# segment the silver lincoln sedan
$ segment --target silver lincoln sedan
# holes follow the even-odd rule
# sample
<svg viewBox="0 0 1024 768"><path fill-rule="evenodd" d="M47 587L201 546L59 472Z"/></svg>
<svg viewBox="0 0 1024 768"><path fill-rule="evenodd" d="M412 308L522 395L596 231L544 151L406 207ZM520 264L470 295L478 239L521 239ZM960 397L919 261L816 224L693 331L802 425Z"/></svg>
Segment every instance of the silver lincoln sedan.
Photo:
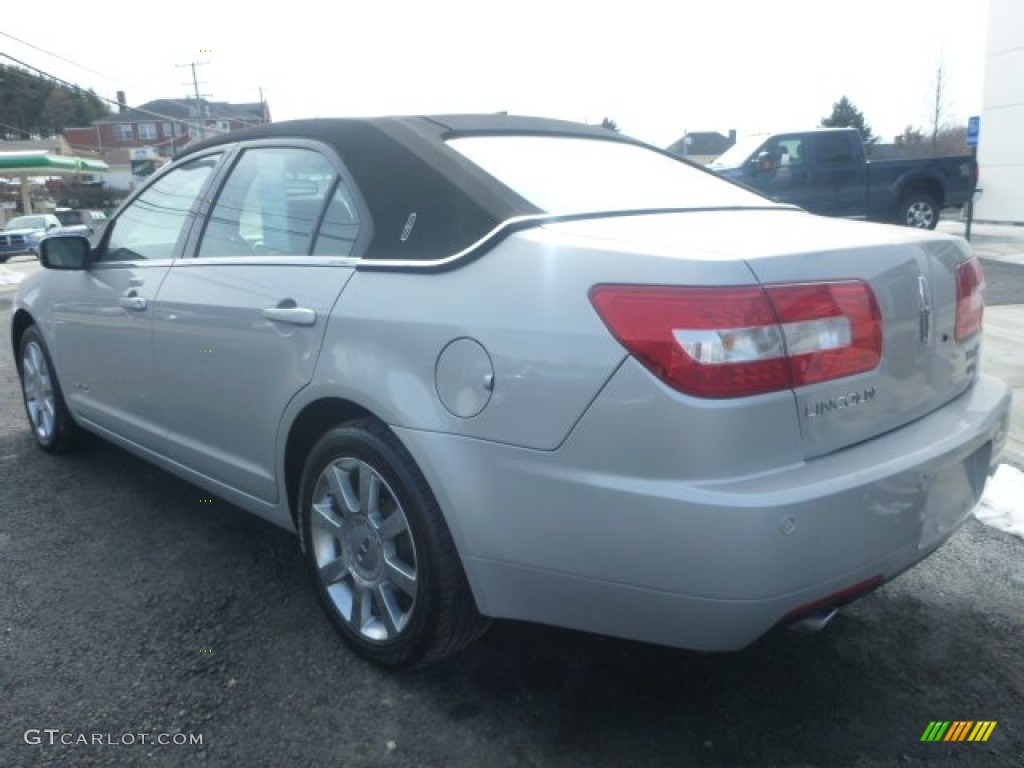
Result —
<svg viewBox="0 0 1024 768"><path fill-rule="evenodd" d="M331 621L356 651L385 666L424 664L449 656L481 634L488 617L510 617L688 649L740 649L780 623L822 626L842 606L916 563L940 546L971 513L1006 441L1010 396L1006 385L978 372L985 280L965 241L947 235L817 217L760 196L650 146L597 127L536 118L460 116L295 121L261 126L196 144L126 201L94 248L82 237L60 236L42 241L42 270L20 284L10 329L30 425L41 449L61 453L92 432L263 518L297 532L316 591Z"/></svg>

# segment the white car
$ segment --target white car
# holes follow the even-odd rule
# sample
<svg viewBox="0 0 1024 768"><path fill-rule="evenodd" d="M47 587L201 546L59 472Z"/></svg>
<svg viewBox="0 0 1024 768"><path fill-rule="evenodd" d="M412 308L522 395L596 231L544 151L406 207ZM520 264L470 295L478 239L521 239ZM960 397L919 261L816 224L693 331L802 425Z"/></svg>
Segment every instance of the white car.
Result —
<svg viewBox="0 0 1024 768"><path fill-rule="evenodd" d="M510 617L691 649L740 649L781 622L824 625L838 607L910 567L941 545L971 513L1007 439L1010 393L1003 383L978 372L985 281L964 240L930 232L822 218L771 201L649 146L602 129L548 120L494 115L298 121L256 127L198 144L150 180L115 214L95 249L81 237L51 237L42 242L43 269L20 284L11 331L31 428L42 449L70 448L81 429L96 433L215 494L299 534L315 588L332 622L355 650L384 665L426 663L449 655L476 637L489 617Z"/></svg>

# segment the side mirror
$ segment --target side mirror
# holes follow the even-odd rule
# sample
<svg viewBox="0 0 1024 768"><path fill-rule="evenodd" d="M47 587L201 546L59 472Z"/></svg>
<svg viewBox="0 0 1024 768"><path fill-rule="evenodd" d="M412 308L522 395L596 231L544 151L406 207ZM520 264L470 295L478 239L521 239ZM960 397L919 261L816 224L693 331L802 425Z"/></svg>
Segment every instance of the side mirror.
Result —
<svg viewBox="0 0 1024 768"><path fill-rule="evenodd" d="M47 226L47 231L49 231L57 228L61 225L58 224L52 223Z"/></svg>
<svg viewBox="0 0 1024 768"><path fill-rule="evenodd" d="M56 235L41 240L39 244L39 255L42 266L49 269L66 270L84 270L88 265L88 259L91 247L88 238L77 235Z"/></svg>
<svg viewBox="0 0 1024 768"><path fill-rule="evenodd" d="M763 173L771 172L775 167L775 161L769 152L765 151L760 153L757 158L757 171Z"/></svg>

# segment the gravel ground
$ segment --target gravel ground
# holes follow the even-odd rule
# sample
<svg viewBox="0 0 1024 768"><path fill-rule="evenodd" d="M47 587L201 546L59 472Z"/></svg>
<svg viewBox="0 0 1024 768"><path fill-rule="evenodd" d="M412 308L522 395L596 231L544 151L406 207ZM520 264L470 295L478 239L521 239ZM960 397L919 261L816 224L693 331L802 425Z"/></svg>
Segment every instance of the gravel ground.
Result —
<svg viewBox="0 0 1024 768"><path fill-rule="evenodd" d="M295 538L102 442L73 457L51 457L36 449L27 430L7 342L0 345L0 766L488 766L1003 766L1024 766L1024 542L972 521L931 559L845 611L824 633L807 637L780 630L739 654L688 653L529 625L498 621L479 644L443 668L412 674L384 673L353 656L330 629L306 583ZM987 743L920 743L931 720L993 720L999 722ZM201 745L140 744L145 740L202 738ZM92 739L95 733L104 744L59 743Z"/></svg>

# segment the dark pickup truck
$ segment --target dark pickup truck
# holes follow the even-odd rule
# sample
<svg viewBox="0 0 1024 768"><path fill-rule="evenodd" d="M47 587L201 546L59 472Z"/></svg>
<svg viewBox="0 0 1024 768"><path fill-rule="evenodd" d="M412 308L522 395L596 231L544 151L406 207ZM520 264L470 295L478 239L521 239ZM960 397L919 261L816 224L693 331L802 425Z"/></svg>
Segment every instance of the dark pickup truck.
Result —
<svg viewBox="0 0 1024 768"><path fill-rule="evenodd" d="M735 145L709 166L712 170L776 200L795 204L811 212L833 216L856 217L933 230L938 222L940 210L945 207L963 207L972 198L977 180L976 163L970 156L868 161L860 134L854 129L820 129L811 131L778 134Z"/></svg>

